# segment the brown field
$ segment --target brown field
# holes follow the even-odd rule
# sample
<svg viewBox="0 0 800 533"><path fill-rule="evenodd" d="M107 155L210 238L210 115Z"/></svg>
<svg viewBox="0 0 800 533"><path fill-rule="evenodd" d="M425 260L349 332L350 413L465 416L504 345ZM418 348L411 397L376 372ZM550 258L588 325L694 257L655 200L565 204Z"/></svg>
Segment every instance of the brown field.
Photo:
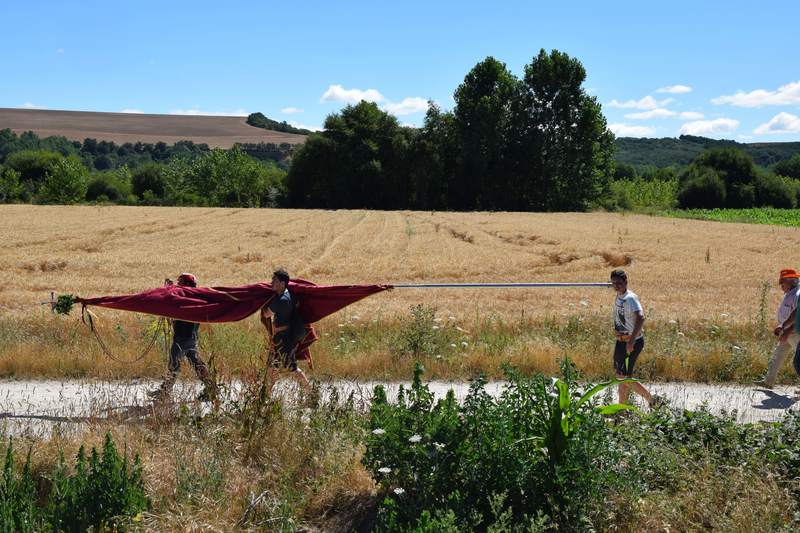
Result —
<svg viewBox="0 0 800 533"><path fill-rule="evenodd" d="M0 129L8 128L17 133L32 131L41 137L54 136L63 136L71 140L82 141L86 138L110 141L120 144L131 142L155 143L161 141L170 144L183 140L207 144L213 148L230 148L236 143L279 143L299 144L305 142L305 136L261 129L247 125L243 117L193 116L45 110L15 109L0 108Z"/></svg>
<svg viewBox="0 0 800 533"><path fill-rule="evenodd" d="M771 283L766 306L770 318L779 298L776 280L779 268L796 267L800 233L794 228L759 225L731 224L619 214L448 213L132 207L79 207L0 205L0 314L30 312L53 291L88 296L135 292L159 285L165 277L189 270L198 275L203 285L238 285L268 279L273 266L284 265L292 274L322 284L456 282L605 281L614 265L627 265L633 290L639 294L649 315L659 320L717 318L724 313L727 322L751 321L758 308L763 283ZM406 312L412 304L425 302L458 319L494 315L511 318L608 311L612 294L608 288L576 289L400 289L372 297L347 309L344 313L386 317Z"/></svg>

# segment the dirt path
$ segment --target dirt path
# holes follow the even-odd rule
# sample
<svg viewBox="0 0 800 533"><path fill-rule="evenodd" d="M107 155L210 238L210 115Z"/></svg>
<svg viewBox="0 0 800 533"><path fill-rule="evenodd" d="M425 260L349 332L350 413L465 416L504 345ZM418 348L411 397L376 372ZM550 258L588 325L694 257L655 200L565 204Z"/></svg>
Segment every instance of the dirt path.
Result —
<svg viewBox="0 0 800 533"><path fill-rule="evenodd" d="M86 424L95 422L133 420L154 414L167 413L179 407L202 411L208 407L192 400L197 391L194 383L179 384L174 395L181 402L156 408L147 400L146 393L157 385L151 381L103 382L94 381L0 381L0 426L14 434L46 435L58 424L64 430L78 430ZM727 384L658 383L647 385L652 392L664 396L672 407L695 409L705 404L715 413L735 411L739 422L779 421L788 410L800 411L800 396L794 387L779 386L772 390ZM332 383L343 396L353 392L358 399L368 400L376 383L336 381ZM460 400L468 393L469 383L430 382L429 387L437 397L443 397L451 387ZM487 391L494 395L501 393L504 385L501 381L487 384ZM395 397L400 383L385 384L389 398Z"/></svg>

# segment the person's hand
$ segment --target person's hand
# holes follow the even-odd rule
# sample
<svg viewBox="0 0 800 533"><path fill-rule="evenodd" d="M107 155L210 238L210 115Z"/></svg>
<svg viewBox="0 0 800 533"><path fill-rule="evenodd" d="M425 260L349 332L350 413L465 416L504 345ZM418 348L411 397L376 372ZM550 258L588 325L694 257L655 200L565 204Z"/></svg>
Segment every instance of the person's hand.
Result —
<svg viewBox="0 0 800 533"><path fill-rule="evenodd" d="M169 278L165 278L164 283L165 286L170 286L174 285L174 281Z"/></svg>
<svg viewBox="0 0 800 533"><path fill-rule="evenodd" d="M626 345L626 349L628 354L632 353L634 350L634 345L635 343L633 338L632 338L627 341Z"/></svg>
<svg viewBox="0 0 800 533"><path fill-rule="evenodd" d="M791 334L791 330L789 329L785 329L787 330L782 330L782 332L779 337L779 342L785 342L787 341L790 334Z"/></svg>
<svg viewBox="0 0 800 533"><path fill-rule="evenodd" d="M780 325L774 329L774 332L773 332L775 336L782 336L783 332L783 327Z"/></svg>

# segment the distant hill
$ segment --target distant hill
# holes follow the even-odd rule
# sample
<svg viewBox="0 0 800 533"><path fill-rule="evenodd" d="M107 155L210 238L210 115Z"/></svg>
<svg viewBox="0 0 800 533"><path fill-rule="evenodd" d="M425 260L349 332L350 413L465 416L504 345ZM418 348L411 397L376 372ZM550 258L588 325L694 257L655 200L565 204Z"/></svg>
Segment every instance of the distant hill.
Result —
<svg viewBox="0 0 800 533"><path fill-rule="evenodd" d="M156 143L160 141L171 144L187 139L197 144L206 144L213 148L231 148L235 143L256 145L265 144L299 144L305 142L305 136L283 131L274 131L247 125L245 117L234 117L142 114L0 108L0 130L8 128L17 133L32 131L40 137L61 136L71 140L82 141L87 138L114 142L120 145L129 142Z"/></svg>
<svg viewBox="0 0 800 533"><path fill-rule="evenodd" d="M740 149L748 153L758 165L766 167L778 162L789 158L793 155L800 152L800 142L752 143L740 143L730 140L718 140L694 136L683 135L678 138L617 138L615 142L617 148L615 158L617 162L638 166L652 166L661 167L687 165L698 155L706 149L731 147Z"/></svg>

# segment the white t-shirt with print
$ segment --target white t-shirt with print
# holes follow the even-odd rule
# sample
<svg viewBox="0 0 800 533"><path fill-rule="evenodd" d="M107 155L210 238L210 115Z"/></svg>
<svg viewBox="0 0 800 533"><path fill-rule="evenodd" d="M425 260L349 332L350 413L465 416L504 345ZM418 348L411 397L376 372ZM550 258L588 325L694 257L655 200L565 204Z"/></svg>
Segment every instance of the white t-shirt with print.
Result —
<svg viewBox="0 0 800 533"><path fill-rule="evenodd" d="M628 289L625 293L616 297L613 308L613 314L615 329L619 333L627 335L631 335L635 326L637 312L643 312L642 306L637 295ZM643 330L637 338L643 337Z"/></svg>
<svg viewBox="0 0 800 533"><path fill-rule="evenodd" d="M776 318L779 325L783 323L795 309L797 305L800 292L798 287L794 287L786 292L781 304L778 309Z"/></svg>

